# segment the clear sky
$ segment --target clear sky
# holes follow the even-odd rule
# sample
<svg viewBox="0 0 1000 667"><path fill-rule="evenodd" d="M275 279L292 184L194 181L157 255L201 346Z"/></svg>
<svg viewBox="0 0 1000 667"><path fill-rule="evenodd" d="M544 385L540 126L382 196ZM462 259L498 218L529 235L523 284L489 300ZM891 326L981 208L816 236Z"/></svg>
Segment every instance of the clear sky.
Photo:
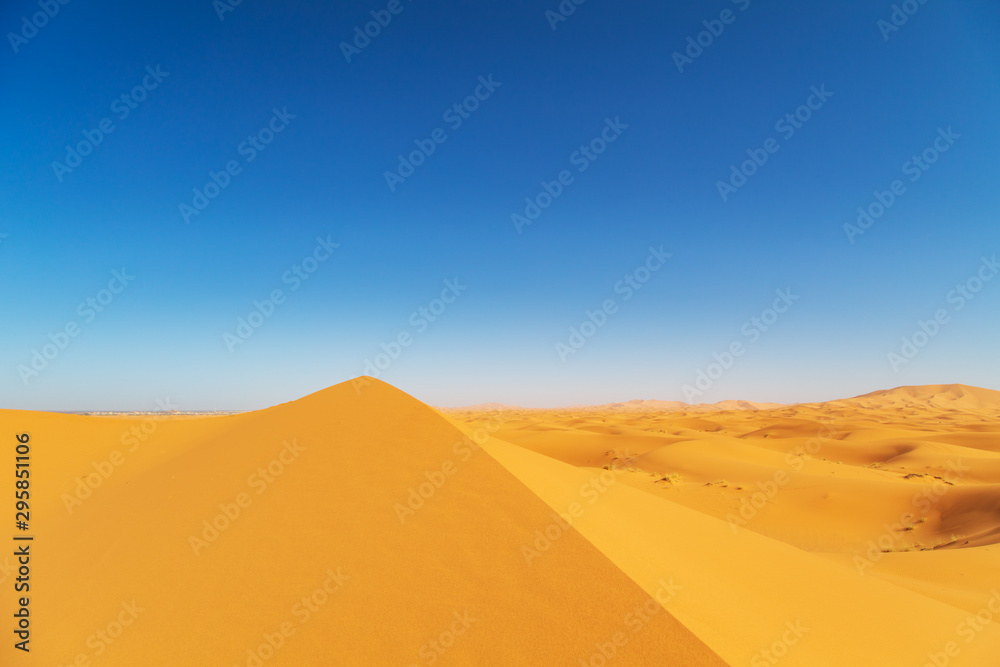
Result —
<svg viewBox="0 0 1000 667"><path fill-rule="evenodd" d="M493 401L538 407L647 398L704 402L733 398L785 402L832 399L900 385L961 382L1000 390L1000 279L990 262L1000 251L1000 7L992 0L893 3L852 0L834 3L564 1L368 2L182 0L162 3L15 0L2 5L0 141L0 266L4 320L0 332L0 407L61 410L152 409L165 398L180 409L251 409L287 401L368 371L434 405L459 405Z"/></svg>

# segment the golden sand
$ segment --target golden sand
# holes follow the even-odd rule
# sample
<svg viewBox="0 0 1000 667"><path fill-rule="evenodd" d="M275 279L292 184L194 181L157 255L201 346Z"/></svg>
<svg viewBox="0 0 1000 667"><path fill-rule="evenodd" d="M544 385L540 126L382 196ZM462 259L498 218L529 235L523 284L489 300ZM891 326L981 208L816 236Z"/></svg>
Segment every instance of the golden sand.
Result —
<svg viewBox="0 0 1000 667"><path fill-rule="evenodd" d="M265 410L217 417L97 417L0 410L13 470L15 434L31 435L31 653L3 648L1 665L233 666L384 665L851 665L1000 665L1000 625L981 620L1000 611L1000 393L958 385L899 389L823 404L773 407L734 402L716 410L680 411L650 402L561 410L438 411L371 377ZM16 606L12 572L0 556L0 611L11 620Z"/></svg>

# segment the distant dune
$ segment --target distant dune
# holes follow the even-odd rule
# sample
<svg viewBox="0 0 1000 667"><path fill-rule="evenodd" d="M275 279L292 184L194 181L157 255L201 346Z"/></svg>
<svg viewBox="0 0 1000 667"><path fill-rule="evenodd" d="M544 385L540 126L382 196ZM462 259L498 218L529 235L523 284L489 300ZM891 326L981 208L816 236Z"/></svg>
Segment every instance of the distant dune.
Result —
<svg viewBox="0 0 1000 667"><path fill-rule="evenodd" d="M873 410L902 409L910 408L919 409L939 409L963 411L995 411L1000 404L1000 391L996 391L959 384L947 385L906 386L888 390L877 391L850 399L828 402L829 406L849 406Z"/></svg>
<svg viewBox="0 0 1000 667"><path fill-rule="evenodd" d="M890 409L907 407L957 409L992 409L1000 404L1000 392L961 384L906 386L873 392L852 398L829 401L822 404L833 407L839 406L870 409ZM734 410L768 410L785 407L786 404L737 400L725 400L709 404L691 404L680 401L668 401L641 399L635 399L630 401L595 405L574 405L563 408L529 408L498 403L488 403L458 407L440 407L436 409L447 412L528 411L540 412L566 410L570 411L619 412L718 412Z"/></svg>
<svg viewBox="0 0 1000 667"><path fill-rule="evenodd" d="M489 451L555 508L564 508L576 498L575 486L603 470L615 475L616 484L599 502L601 509L573 525L649 592L658 576L667 570L697 594L677 597L668 607L680 621L731 665L999 665L1000 635L996 625L979 625L969 614L1000 619L1000 451L1000 392L960 385L897 388L825 403L782 406L718 404L713 412L667 402L644 401L573 409L508 411ZM809 632L793 645L783 645L782 623L808 618ZM451 413L470 428L486 424L493 414Z"/></svg>
<svg viewBox="0 0 1000 667"><path fill-rule="evenodd" d="M1000 392L959 385L904 387L826 403L783 406L729 400L706 408L653 400L543 411L487 405L441 412L376 379L360 378L267 410L223 416L89 416L0 410L7 434L29 433L32 450L32 651L3 665L239 666L374 665L786 665L791 666L936 664L997 667L999 624L977 623L974 614L1000 614ZM10 620L15 600L0 595L0 611Z"/></svg>
<svg viewBox="0 0 1000 667"><path fill-rule="evenodd" d="M635 399L631 401L597 405L576 405L563 408L527 408L496 403L481 404L462 407L445 407L437 409L447 413L459 412L516 411L542 411L561 410L572 411L619 412L715 412L733 410L756 410L783 407L780 403L760 403L738 400L727 400L712 404L689 404L685 402Z"/></svg>

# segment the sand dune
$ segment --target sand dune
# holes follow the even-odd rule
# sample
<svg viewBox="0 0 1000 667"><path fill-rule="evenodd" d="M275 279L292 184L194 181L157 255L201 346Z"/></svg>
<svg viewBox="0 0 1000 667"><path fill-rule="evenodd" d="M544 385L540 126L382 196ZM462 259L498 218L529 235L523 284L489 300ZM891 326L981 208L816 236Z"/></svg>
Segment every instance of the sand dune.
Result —
<svg viewBox="0 0 1000 667"><path fill-rule="evenodd" d="M37 630L28 664L73 664L80 655L98 665L256 665L267 655L267 665L578 664L620 635L628 640L613 650L624 664L654 664L668 654L687 664L726 664L577 531L559 529L548 506L435 410L374 379L359 394L348 383L268 410L229 417L162 421L152 435L69 513L60 496L73 493L85 475L120 446L130 420L3 412L6 429L29 433L36 448L36 589L32 602ZM529 560L524 552L556 525L559 547ZM97 631L120 632L119 615L131 623L109 646Z"/></svg>
<svg viewBox="0 0 1000 667"><path fill-rule="evenodd" d="M829 636L814 632L786 652L780 664L823 665L1000 664L1000 638L996 623L980 627L968 613L1000 617L1000 406L1000 392L959 385L901 388L825 403L695 415L684 409L635 416L619 411L548 411L516 414L488 448L555 509L573 497L573 485L605 469L617 479L596 510L575 525L640 584L667 569L696 588L697 595L676 600L675 616L731 664L771 664L763 655L765 626L780 627L782 618L809 618ZM452 416L473 427L482 417L461 412ZM842 567L838 572L823 570L822 560ZM565 488L552 481L565 478Z"/></svg>
<svg viewBox="0 0 1000 667"><path fill-rule="evenodd" d="M693 413L708 412L717 412L733 410L753 410L770 409L783 406L777 403L762 403L739 400L726 400L712 404L691 404L679 401L668 401L635 399L630 401L596 405L576 405L553 410L576 412L598 412L605 413L628 412L689 412ZM527 408L497 403L487 403L461 407L442 407L437 409L447 413L502 411L546 412L554 409L538 408Z"/></svg>
<svg viewBox="0 0 1000 667"><path fill-rule="evenodd" d="M223 416L87 416L0 410L7 432L30 434L32 446L32 648L4 665L547 665L998 665L1000 625L975 620L1000 615L1000 393L959 385L901 388L828 403L766 408L734 401L724 410L628 408L535 410L438 411L375 379L361 378L267 410ZM5 594L0 610L12 618L14 599Z"/></svg>
<svg viewBox="0 0 1000 667"><path fill-rule="evenodd" d="M996 391L959 384L935 385L900 387L889 390L877 391L850 399L830 402L832 406L843 405L879 410L913 407L922 410L933 408L955 411L985 411L989 413L996 413L1000 404L1000 392Z"/></svg>

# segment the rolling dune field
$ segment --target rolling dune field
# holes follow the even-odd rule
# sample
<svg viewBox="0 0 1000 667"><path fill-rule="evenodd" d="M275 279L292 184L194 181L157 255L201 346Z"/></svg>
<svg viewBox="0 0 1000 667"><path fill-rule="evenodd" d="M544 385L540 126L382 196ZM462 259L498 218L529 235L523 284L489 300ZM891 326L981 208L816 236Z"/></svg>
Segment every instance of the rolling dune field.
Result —
<svg viewBox="0 0 1000 667"><path fill-rule="evenodd" d="M166 415L92 416L0 410L6 437L28 441L31 477L29 544L31 651L11 664L75 666L452 665L1000 665L1000 504L1000 393L961 385L901 388L828 403L781 406L732 401L720 406L681 406L648 401L545 411L491 405L439 411L373 378L360 378L266 410L221 416ZM2 579L15 580L16 556L0 562ZM5 618L17 612L3 596Z"/></svg>

